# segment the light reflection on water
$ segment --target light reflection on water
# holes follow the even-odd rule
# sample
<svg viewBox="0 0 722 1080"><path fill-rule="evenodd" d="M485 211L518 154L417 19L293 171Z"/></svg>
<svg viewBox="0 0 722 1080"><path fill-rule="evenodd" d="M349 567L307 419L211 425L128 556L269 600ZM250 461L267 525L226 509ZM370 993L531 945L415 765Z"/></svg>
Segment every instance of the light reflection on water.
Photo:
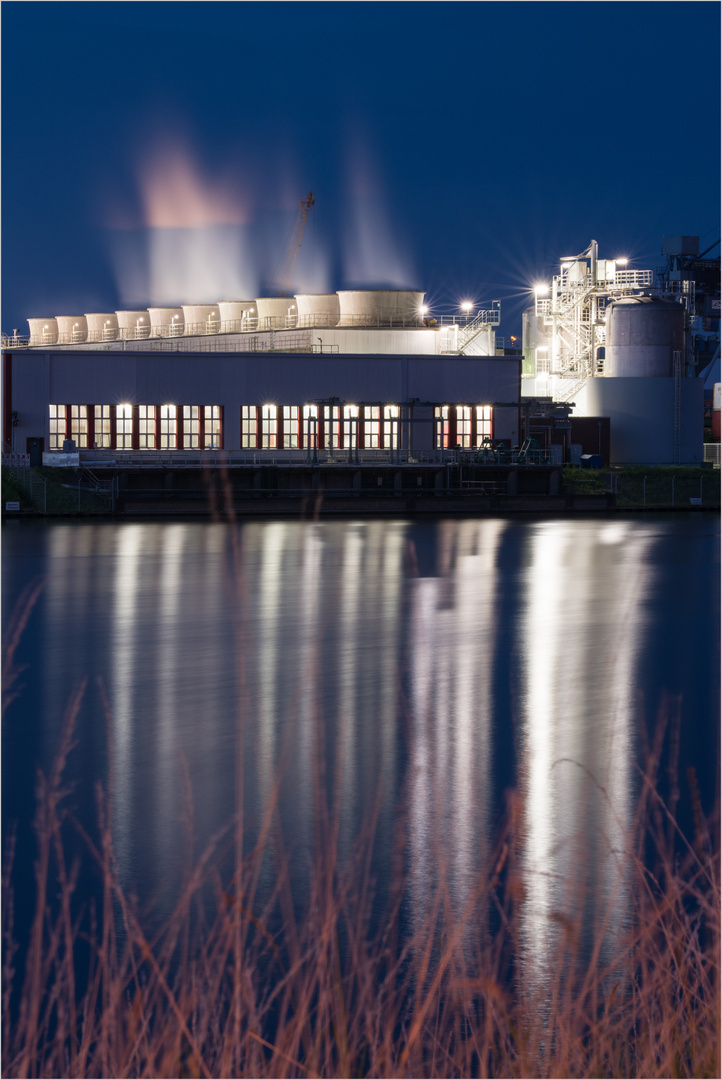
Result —
<svg viewBox="0 0 722 1080"><path fill-rule="evenodd" d="M522 806L523 940L529 972L540 980L559 931L558 912L580 921L591 909L571 905L572 885L611 906L605 932L613 936L626 923L622 852L634 809L638 716L654 714L665 691L687 693L691 709L718 709L711 681L692 677L684 649L715 663L714 610L697 631L687 622L683 646L667 651L681 613L674 600L682 564L698 551L697 577L711 574L720 529L673 522L567 520L525 523L484 519L417 524L394 522L66 525L4 533L5 558L16 558L28 578L43 573L47 587L27 631L36 685L24 723L35 725L39 760L49 761L65 703L77 678L90 678L73 765L79 778L107 780L108 750L113 769L113 835L122 882L151 896L173 879L187 854L181 820L191 804L197 855L235 812L241 788L245 826L252 838L275 791L298 896L304 896L315 839L320 776L339 814L339 855L348 859L365 817L378 805L375 873L382 884L392 870L395 830L402 829L410 877L411 928L423 925L441 882L448 887L453 912L462 913L479 870L486 864L506 788L517 783ZM13 783L26 782L34 763L25 761L5 783L5 820L12 816ZM273 890L273 859L268 856L258 885L262 894ZM107 743L98 678L107 693L111 718ZM12 759L13 725L5 723L4 762Z"/></svg>

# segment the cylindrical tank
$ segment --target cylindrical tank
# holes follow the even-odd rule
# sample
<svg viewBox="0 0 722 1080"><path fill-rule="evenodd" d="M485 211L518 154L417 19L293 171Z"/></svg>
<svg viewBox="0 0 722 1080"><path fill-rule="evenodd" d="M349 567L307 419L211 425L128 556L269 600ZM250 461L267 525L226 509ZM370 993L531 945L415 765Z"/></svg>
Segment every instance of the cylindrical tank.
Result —
<svg viewBox="0 0 722 1080"><path fill-rule="evenodd" d="M220 320L219 305L182 305L185 328L184 333L188 335L215 334L219 332L220 326Z"/></svg>
<svg viewBox="0 0 722 1080"><path fill-rule="evenodd" d="M522 349L523 353L522 374L534 376L538 373L549 372L552 359L552 327L544 324L544 315L537 315L535 305L523 310L522 319Z"/></svg>
<svg viewBox="0 0 722 1080"><path fill-rule="evenodd" d="M173 337L182 335L184 331L183 309L179 307L152 307L148 309L151 326L150 337Z"/></svg>
<svg viewBox="0 0 722 1080"><path fill-rule="evenodd" d="M622 297L608 306L606 317L607 323L604 377L670 377L674 374L673 355L676 350L684 354L684 307L673 301L650 296Z"/></svg>
<svg viewBox="0 0 722 1080"><path fill-rule="evenodd" d="M58 334L58 344L74 344L86 341L87 337L87 322L84 315L78 315L74 316L57 316Z"/></svg>
<svg viewBox="0 0 722 1080"><path fill-rule="evenodd" d="M150 318L148 310L124 310L116 312L118 322L120 339L128 340L143 339L148 337L150 333Z"/></svg>
<svg viewBox="0 0 722 1080"><path fill-rule="evenodd" d="M249 330L255 330L257 325L257 310L255 301L249 300L245 301L226 301L218 303L222 332L235 332Z"/></svg>
<svg viewBox="0 0 722 1080"><path fill-rule="evenodd" d="M420 291L398 290L350 290L338 292L340 312L339 327L360 326L423 326L422 307L425 293Z"/></svg>
<svg viewBox="0 0 722 1080"><path fill-rule="evenodd" d="M296 300L288 297L277 297L273 298L256 298L258 329L260 330L292 328L296 326L297 310Z"/></svg>
<svg viewBox="0 0 722 1080"><path fill-rule="evenodd" d="M57 343L59 331L57 321L55 317L48 317L44 318L28 318L30 336L29 341L29 345L33 346L44 345L52 345Z"/></svg>
<svg viewBox="0 0 722 1080"><path fill-rule="evenodd" d="M338 293L332 294L296 294L298 316L297 327L334 327L338 325L340 314L340 306Z"/></svg>
<svg viewBox="0 0 722 1080"><path fill-rule="evenodd" d="M87 313L85 317L87 322L87 340L97 342L118 340L118 318L115 312L105 313Z"/></svg>

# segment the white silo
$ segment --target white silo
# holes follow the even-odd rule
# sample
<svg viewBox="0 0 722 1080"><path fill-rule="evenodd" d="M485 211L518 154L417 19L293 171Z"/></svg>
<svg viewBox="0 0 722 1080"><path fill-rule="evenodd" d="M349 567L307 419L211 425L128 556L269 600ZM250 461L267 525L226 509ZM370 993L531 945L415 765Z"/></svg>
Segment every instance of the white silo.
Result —
<svg viewBox="0 0 722 1080"><path fill-rule="evenodd" d="M684 355L684 309L682 305L666 299L643 295L620 298L608 306L606 316L607 325L604 377L671 377L674 373L674 352Z"/></svg>
<svg viewBox="0 0 722 1080"><path fill-rule="evenodd" d="M332 294L296 294L297 312L298 316L297 327L337 327L340 316L339 296L336 292Z"/></svg>
<svg viewBox="0 0 722 1080"><path fill-rule="evenodd" d="M219 305L182 305L183 315L186 335L196 335L217 334L220 329L220 318Z"/></svg>
<svg viewBox="0 0 722 1080"><path fill-rule="evenodd" d="M255 330L257 326L257 310L255 301L223 301L218 304L220 314L221 332L234 332L250 330Z"/></svg>
<svg viewBox="0 0 722 1080"><path fill-rule="evenodd" d="M28 322L30 335L29 340L29 346L49 345L53 345L57 343L59 334L58 324L55 317L48 317L44 318L28 318Z"/></svg>
<svg viewBox="0 0 722 1080"><path fill-rule="evenodd" d="M118 318L115 312L105 313L87 313L85 316L87 323L87 340L95 342L110 341L118 340Z"/></svg>
<svg viewBox="0 0 722 1080"><path fill-rule="evenodd" d="M87 322L84 315L76 315L74 316L65 315L56 317L58 328L58 344L75 344L84 342L87 338Z"/></svg>
<svg viewBox="0 0 722 1080"><path fill-rule="evenodd" d="M119 337L124 340L146 339L150 333L150 318L148 310L145 310L122 310L116 312L119 329Z"/></svg>
<svg viewBox="0 0 722 1080"><path fill-rule="evenodd" d="M184 331L184 322L183 311L181 307L150 307L148 310L151 326L150 336L163 338L181 336Z"/></svg>
<svg viewBox="0 0 722 1080"><path fill-rule="evenodd" d="M422 308L425 292L408 290L346 290L338 292L340 308L339 327L363 326L368 327L388 327L392 326L405 327L423 326Z"/></svg>
<svg viewBox="0 0 722 1080"><path fill-rule="evenodd" d="M296 326L297 316L297 306L295 298L282 297L256 299L258 330L281 329L292 328Z"/></svg>

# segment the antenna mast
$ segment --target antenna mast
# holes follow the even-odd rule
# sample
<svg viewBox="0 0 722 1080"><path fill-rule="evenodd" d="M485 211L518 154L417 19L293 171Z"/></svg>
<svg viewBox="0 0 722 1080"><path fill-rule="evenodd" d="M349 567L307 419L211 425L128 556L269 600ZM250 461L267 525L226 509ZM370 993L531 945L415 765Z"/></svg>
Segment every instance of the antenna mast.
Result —
<svg viewBox="0 0 722 1080"><path fill-rule="evenodd" d="M303 233L310 210L315 204L313 192L309 192L306 198L299 199L299 206L293 233L282 271L279 278L279 283L276 296L281 297L290 295L290 289L297 257L300 249Z"/></svg>

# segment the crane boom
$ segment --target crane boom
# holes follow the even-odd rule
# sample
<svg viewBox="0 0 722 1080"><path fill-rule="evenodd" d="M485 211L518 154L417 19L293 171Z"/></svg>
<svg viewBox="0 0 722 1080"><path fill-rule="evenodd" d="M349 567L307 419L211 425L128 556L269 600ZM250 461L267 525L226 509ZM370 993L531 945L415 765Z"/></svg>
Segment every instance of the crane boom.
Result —
<svg viewBox="0 0 722 1080"><path fill-rule="evenodd" d="M299 252L306 223L310 210L315 204L313 192L309 192L306 198L299 199L299 206L291 240L282 270L280 275L278 289L275 296L280 297L289 295L296 261Z"/></svg>

